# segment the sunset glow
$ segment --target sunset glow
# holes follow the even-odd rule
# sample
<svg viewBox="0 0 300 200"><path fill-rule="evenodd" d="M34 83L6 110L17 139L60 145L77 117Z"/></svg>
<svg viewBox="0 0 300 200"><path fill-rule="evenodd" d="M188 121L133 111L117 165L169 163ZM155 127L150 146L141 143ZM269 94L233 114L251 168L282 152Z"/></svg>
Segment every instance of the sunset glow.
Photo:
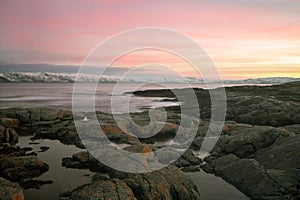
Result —
<svg viewBox="0 0 300 200"><path fill-rule="evenodd" d="M176 30L195 40L204 49L211 58L224 79L236 79L283 76L300 77L300 2L289 0L262 0L244 1L240 0L208 1L138 1L134 0L128 1L96 1L92 0L86 1L81 0L69 1L43 1L33 0L23 1L12 0L8 1L0 1L0 63L45 63L57 65L80 65L89 52L99 43L109 37L122 31L138 27L147 27L151 26L168 28ZM147 51L134 53L116 61L114 65L120 67L130 67L148 63L159 63L168 64L188 76L193 76L193 72L184 61L166 53ZM106 49L108 53L114 49Z"/></svg>

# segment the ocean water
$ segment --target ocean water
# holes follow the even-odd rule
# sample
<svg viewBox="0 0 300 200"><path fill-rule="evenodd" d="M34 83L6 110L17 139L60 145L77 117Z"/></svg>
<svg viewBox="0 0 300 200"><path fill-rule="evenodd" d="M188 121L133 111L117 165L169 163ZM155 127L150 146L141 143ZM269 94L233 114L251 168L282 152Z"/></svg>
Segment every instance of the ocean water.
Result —
<svg viewBox="0 0 300 200"><path fill-rule="evenodd" d="M128 111L132 112L136 112L146 107L160 107L178 105L178 103L170 101L166 98L150 97L139 97L126 94L126 92L131 92L137 90L147 90L154 89L196 87L201 88L214 88L220 85L212 84L207 85L203 84L167 84L163 85L155 84L145 84L141 87L135 83L123 83L117 85L113 83L102 83L99 84L95 93L95 106L96 110L105 112L112 113L111 104L113 96L114 98L114 108L113 113L123 113ZM0 108L17 107L44 107L42 106L70 109L72 108L73 83L0 83ZM87 83L81 83L78 90L83 94L90 95L85 92L92 86ZM129 101L129 105L127 108L124 105ZM239 84L227 85L225 86L235 86Z"/></svg>
<svg viewBox="0 0 300 200"><path fill-rule="evenodd" d="M72 105L73 84L69 83L0 83L0 108L15 107L41 107L45 106L50 107L55 107L67 109L71 109ZM139 110L144 107L155 107L175 105L174 102L161 101L165 98L149 98L132 96L125 93L133 90L138 84L118 84L118 91L114 91L116 85L112 83L105 83L98 86L95 95L95 104L96 110L106 112L112 113L111 105L112 97L115 97L114 113L118 113L127 112L123 105L129 100L130 107L130 111L134 112ZM160 89L164 87L157 85L149 84L138 89L142 90L151 89ZM86 83L80 85L80 90L85 97L90 95L84 92L92 85Z"/></svg>

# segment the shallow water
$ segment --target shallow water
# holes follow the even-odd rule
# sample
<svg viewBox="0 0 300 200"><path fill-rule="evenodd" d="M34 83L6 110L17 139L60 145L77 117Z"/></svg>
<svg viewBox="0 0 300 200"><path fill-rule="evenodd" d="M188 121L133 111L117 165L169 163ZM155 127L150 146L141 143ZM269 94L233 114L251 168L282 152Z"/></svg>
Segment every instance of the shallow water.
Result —
<svg viewBox="0 0 300 200"><path fill-rule="evenodd" d="M24 190L25 199L32 200L37 200L41 199L46 200L54 200L59 198L59 194L76 188L77 187L90 182L94 173L84 169L68 169L61 166L61 159L64 157L71 157L73 154L84 150L78 148L73 145L65 145L56 140L40 139L42 140L35 140L38 144L29 144L31 136L20 136L18 145L22 147L32 147L34 151L38 153L38 158L47 163L50 167L49 171L33 179L40 180L52 180L54 183L44 185L39 189L32 189ZM194 172L184 173L197 185L201 195L204 200L217 200L221 199L242 200L249 199L242 193L222 179L211 174L208 174L203 171L199 172ZM46 152L38 152L41 146L51 147Z"/></svg>
<svg viewBox="0 0 300 200"><path fill-rule="evenodd" d="M222 179L212 174L209 174L203 171L199 171L201 172L191 172L185 173L187 177L191 178L191 179L197 186L203 200L218 200L222 199L229 200L249 200L249 198L242 193L233 186Z"/></svg>
<svg viewBox="0 0 300 200"><path fill-rule="evenodd" d="M47 140L49 139L36 140L33 142L37 142L40 144L33 144L29 145L30 139L31 136L21 136L19 139L19 145L22 147L32 147L34 151L38 153L38 158L47 163L50 167L49 171L33 179L40 180L51 180L54 182L51 184L47 184L42 186L39 190L33 189L24 190L25 199L30 200L41 200L39 199L48 200L53 200L58 199L60 193L70 190L74 189L79 186L90 182L93 173L88 170L82 169L68 169L61 166L61 159L64 157L71 157L73 153L79 152L84 150L78 148L73 145L65 145L56 140ZM41 146L46 146L51 148L44 152L38 152Z"/></svg>

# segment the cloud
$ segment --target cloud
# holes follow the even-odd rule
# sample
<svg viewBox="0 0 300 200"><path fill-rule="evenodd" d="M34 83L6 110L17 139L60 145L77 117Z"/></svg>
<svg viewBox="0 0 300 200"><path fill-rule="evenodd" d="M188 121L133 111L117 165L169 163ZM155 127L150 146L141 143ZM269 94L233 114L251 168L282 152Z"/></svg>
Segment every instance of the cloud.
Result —
<svg viewBox="0 0 300 200"><path fill-rule="evenodd" d="M205 48L220 70L227 67L234 66L241 68L253 64L258 71L271 66L262 64L258 67L255 63L265 60L275 60L279 57L287 59L290 53L300 51L299 39L300 25L300 2L295 0L253 0L249 1L243 0L218 0L206 1L202 0L180 1L169 0L165 1L140 1L134 0L127 2L118 0L110 1L81 0L47 1L30 0L25 1L9 0L11 1L0 1L0 61L8 63L48 63L56 65L79 65L93 48L108 37L121 31L142 26L160 26L177 30L195 39L201 46ZM115 73L145 60L151 61L152 54L146 55L141 57L127 58L117 64L118 69ZM159 57L162 62L166 61L191 74L193 72L188 72L185 65L178 64L177 60L166 57ZM226 76L241 76L236 74L237 69L230 72L226 71ZM113 52L115 47L107 48L106 56ZM291 61L287 60L286 70L290 72L288 68ZM48 71L51 67L44 65L38 69L45 67ZM177 41L170 41L178 45ZM265 46L263 50L258 48ZM29 65L25 67L31 69Z"/></svg>

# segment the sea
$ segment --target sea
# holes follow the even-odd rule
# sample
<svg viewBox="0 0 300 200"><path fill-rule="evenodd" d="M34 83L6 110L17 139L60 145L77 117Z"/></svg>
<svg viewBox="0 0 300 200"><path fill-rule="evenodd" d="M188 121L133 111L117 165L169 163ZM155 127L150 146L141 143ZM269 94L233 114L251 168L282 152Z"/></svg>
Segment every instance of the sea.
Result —
<svg viewBox="0 0 300 200"><path fill-rule="evenodd" d="M175 102L170 99L162 97L142 97L131 95L129 93L138 90L146 90L184 88L188 86L195 88L202 88L206 89L219 87L221 85L213 84L163 84L148 84L126 83L119 84L111 83L100 83L97 87L94 93L95 101L95 110L110 113L122 113L130 111L131 112L139 112L146 108L151 108L180 105L180 102ZM66 109L72 109L72 100L74 84L70 83L0 83L0 109L12 107L52 107ZM93 85L89 83L82 83L77 86L77 91L82 91L82 93L90 89ZM243 84L229 84L224 86L229 87L243 85ZM112 109L112 101L113 103L114 109ZM81 110L85 112L90 110ZM128 107L123 106L128 104Z"/></svg>

